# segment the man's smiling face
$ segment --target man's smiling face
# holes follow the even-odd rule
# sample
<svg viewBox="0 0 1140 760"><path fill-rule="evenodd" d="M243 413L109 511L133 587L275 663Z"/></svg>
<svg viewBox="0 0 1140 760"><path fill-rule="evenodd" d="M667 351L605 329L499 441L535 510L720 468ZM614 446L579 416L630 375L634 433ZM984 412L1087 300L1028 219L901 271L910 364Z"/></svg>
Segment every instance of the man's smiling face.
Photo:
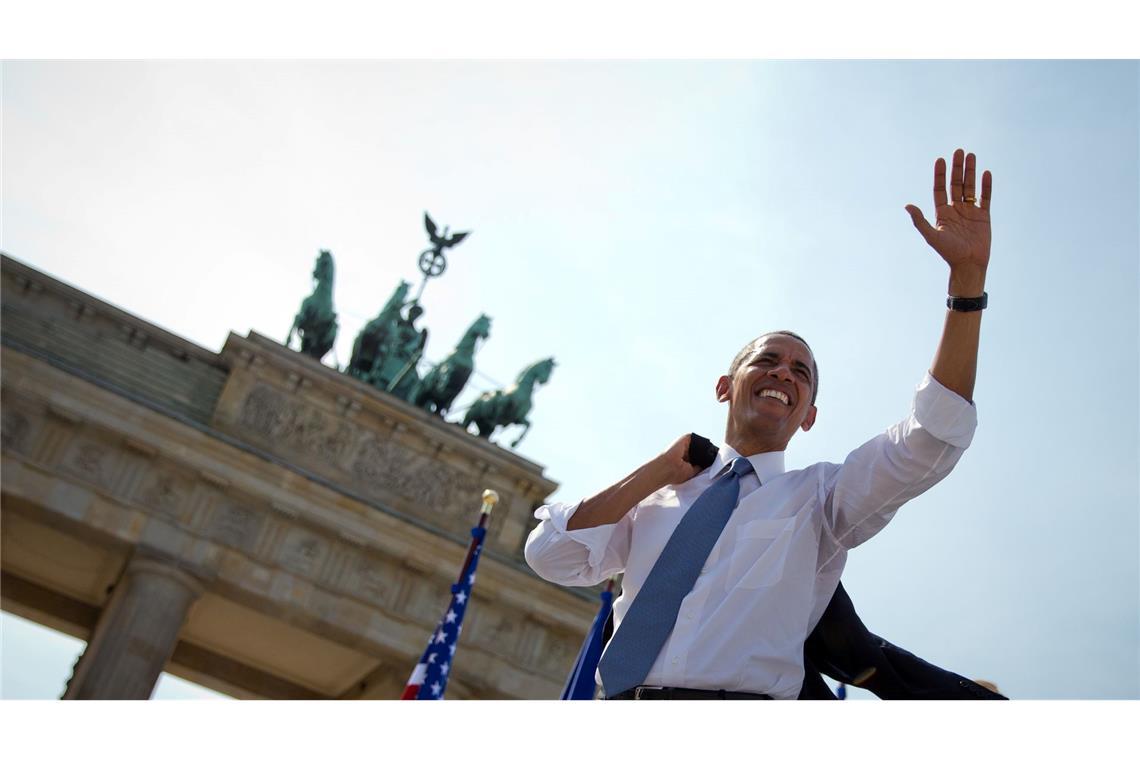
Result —
<svg viewBox="0 0 1140 760"><path fill-rule="evenodd" d="M757 339L732 377L722 375L716 385L717 399L730 405L725 440L739 453L746 456L763 451L784 450L797 429L808 430L815 422L816 410L812 398L816 378L813 371L814 359L809 348L800 340L785 334L770 334Z"/></svg>

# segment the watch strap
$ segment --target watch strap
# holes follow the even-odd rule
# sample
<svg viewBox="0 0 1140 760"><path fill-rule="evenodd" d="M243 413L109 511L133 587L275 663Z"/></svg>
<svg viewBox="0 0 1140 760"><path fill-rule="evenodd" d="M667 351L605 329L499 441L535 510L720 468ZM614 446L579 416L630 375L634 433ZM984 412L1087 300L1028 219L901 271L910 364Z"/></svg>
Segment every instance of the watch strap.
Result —
<svg viewBox="0 0 1140 760"><path fill-rule="evenodd" d="M965 312L979 311L985 309L988 304L988 293L984 292L980 297L964 297L948 296L946 302L947 308L954 311Z"/></svg>

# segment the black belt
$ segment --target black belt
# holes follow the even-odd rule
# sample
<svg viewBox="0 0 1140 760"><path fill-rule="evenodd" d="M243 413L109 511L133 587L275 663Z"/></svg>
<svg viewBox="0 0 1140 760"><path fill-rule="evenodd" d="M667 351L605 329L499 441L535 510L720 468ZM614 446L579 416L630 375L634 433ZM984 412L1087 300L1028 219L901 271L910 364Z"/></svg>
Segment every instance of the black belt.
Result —
<svg viewBox="0 0 1140 760"><path fill-rule="evenodd" d="M622 692L606 699L619 700L770 700L774 698L765 694L761 694L720 690L707 690L672 687L640 686Z"/></svg>

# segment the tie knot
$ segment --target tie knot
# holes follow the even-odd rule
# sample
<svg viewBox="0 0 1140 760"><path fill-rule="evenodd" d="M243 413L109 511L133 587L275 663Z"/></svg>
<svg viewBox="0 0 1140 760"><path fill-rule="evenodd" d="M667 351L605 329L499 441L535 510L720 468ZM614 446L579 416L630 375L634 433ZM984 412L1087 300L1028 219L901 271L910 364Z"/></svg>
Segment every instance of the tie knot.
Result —
<svg viewBox="0 0 1140 760"><path fill-rule="evenodd" d="M730 471L739 476L743 476L754 471L752 463L745 457L738 457L737 459L733 460L730 466Z"/></svg>

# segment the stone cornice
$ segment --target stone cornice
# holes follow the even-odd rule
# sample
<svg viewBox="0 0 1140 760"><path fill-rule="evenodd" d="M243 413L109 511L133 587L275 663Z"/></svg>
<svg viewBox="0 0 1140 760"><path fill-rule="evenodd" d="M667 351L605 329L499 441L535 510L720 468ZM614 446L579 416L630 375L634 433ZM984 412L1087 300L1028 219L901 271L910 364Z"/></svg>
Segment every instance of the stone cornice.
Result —
<svg viewBox="0 0 1140 760"><path fill-rule="evenodd" d="M88 319L100 318L118 324L122 332L129 333L133 341L145 340L149 345L159 346L175 356L190 358L218 367L225 366L218 354L198 345L79 289L54 278L6 254L0 254L0 263L5 278L11 277L18 291L46 294L70 303L77 316Z"/></svg>

